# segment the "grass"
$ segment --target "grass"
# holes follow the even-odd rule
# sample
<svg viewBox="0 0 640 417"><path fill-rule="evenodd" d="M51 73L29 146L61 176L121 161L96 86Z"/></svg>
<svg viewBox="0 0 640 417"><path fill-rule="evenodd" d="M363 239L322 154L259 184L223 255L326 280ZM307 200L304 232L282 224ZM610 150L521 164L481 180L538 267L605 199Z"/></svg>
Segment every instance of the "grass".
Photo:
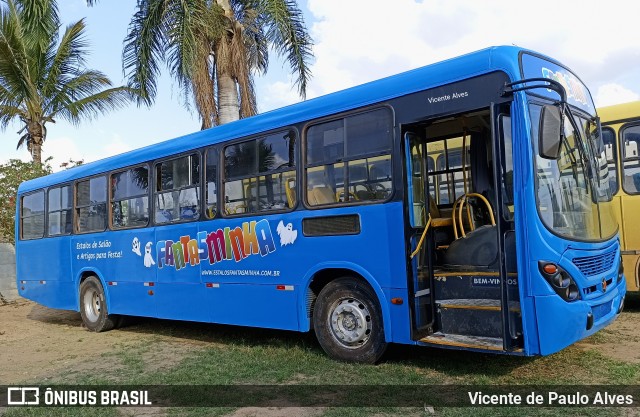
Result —
<svg viewBox="0 0 640 417"><path fill-rule="evenodd" d="M288 387L328 385L337 386L336 393L323 405L328 406L332 400L348 398L355 404L370 405L382 394L378 386L386 385L392 393L395 386L442 385L469 386L564 385L570 386L590 384L613 385L640 385L640 364L611 359L598 351L596 346L609 341L616 336L609 333L597 334L588 341L596 347L586 350L582 347L572 346L552 356L533 358L503 356L409 346L392 346L379 365L341 363L328 358L317 343L313 335L226 326L148 320L138 322L120 331L155 334L150 342L124 345L109 353L93 359L99 372L88 370L81 372L70 370L54 377L50 383L93 385L116 384L137 386L150 385L282 385L284 391ZM620 408L569 408L479 407L469 408L435 407L438 416L544 416L548 415L587 416L618 415ZM332 416L395 415L424 416L432 414L423 407L319 407L307 410L310 415ZM129 409L101 408L88 409L74 408L43 408L21 409L11 408L4 414L9 417L30 415L39 416L106 416L127 415ZM235 407L213 408L162 408L164 415L214 416L232 413ZM627 305L634 310L625 313L640 317L640 302L633 297ZM291 399L303 400L317 393L307 389ZM248 391L239 390L224 395L242 395ZM372 386L372 390L362 389L362 385Z"/></svg>

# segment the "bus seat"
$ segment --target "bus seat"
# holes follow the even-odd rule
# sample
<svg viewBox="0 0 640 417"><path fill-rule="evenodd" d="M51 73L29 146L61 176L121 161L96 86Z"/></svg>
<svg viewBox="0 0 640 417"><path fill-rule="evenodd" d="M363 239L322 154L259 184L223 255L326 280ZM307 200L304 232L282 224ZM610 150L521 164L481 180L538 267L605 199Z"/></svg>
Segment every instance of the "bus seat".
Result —
<svg viewBox="0 0 640 417"><path fill-rule="evenodd" d="M324 186L316 186L308 189L308 201L311 206L320 205L336 203L337 201L333 192L330 187Z"/></svg>
<svg viewBox="0 0 640 417"><path fill-rule="evenodd" d="M497 226L488 225L477 228L463 237L453 241L444 254L444 259L443 266L450 269L485 269L493 271L499 270L498 242ZM505 242L505 252L508 262L507 268L508 272L515 272L516 253L514 233L508 233Z"/></svg>

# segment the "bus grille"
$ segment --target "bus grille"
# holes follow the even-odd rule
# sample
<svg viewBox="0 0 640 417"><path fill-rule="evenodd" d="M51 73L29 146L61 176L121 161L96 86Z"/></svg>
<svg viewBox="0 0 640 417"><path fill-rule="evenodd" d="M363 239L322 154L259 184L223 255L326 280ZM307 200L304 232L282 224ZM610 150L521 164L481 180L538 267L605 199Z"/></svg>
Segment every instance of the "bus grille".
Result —
<svg viewBox="0 0 640 417"><path fill-rule="evenodd" d="M595 306L592 307L592 311L594 319L594 321L598 321L598 320L606 315L611 311L612 304L611 300L610 302L605 303Z"/></svg>
<svg viewBox="0 0 640 417"><path fill-rule="evenodd" d="M573 262L585 276L591 276L599 274L611 269L616 255L616 250L611 251L600 255L586 257L574 258Z"/></svg>

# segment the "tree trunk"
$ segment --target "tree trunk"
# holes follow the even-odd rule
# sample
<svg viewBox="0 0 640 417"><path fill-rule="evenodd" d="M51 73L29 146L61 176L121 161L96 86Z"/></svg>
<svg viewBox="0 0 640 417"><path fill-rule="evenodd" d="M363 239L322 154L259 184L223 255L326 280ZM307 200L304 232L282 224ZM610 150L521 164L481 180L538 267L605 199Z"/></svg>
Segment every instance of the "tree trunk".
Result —
<svg viewBox="0 0 640 417"><path fill-rule="evenodd" d="M41 153L42 147L41 143L43 142L37 143L35 141L32 145L32 157L33 163L37 165L41 165L42 163L42 158Z"/></svg>
<svg viewBox="0 0 640 417"><path fill-rule="evenodd" d="M237 85L236 81L232 74L232 68L230 48L231 40L228 38L222 37L215 47L216 70L218 101L218 124L222 125L226 123L238 120L240 117L240 106ZM217 0L218 5L223 8L231 25L234 21L233 12L231 8L229 0ZM230 28L227 36L233 36L233 32Z"/></svg>
<svg viewBox="0 0 640 417"><path fill-rule="evenodd" d="M228 74L219 72L218 77L218 94L219 116L219 125L238 120L240 114L240 110L237 87L234 79Z"/></svg>
<svg viewBox="0 0 640 417"><path fill-rule="evenodd" d="M27 130L29 134L30 138L30 149L33 163L39 166L42 164L42 147L44 140L44 130L43 126L40 122L36 121L27 121Z"/></svg>

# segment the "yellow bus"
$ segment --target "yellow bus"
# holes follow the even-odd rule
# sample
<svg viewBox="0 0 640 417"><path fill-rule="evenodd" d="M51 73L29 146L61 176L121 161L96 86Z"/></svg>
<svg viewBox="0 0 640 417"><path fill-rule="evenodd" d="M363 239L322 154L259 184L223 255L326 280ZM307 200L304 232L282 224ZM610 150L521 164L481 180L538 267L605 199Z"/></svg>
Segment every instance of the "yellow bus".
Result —
<svg viewBox="0 0 640 417"><path fill-rule="evenodd" d="M615 212L620 228L620 240L628 291L640 291L640 216L640 167L640 100L606 107L599 108L598 113L601 119L604 140L609 169L608 177L614 197Z"/></svg>

